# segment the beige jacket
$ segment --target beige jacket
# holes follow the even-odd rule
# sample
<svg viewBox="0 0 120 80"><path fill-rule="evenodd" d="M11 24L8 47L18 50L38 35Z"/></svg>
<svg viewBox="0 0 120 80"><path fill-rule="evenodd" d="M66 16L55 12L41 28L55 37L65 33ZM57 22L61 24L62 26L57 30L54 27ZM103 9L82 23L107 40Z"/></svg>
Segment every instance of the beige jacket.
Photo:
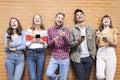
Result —
<svg viewBox="0 0 120 80"><path fill-rule="evenodd" d="M80 54L79 51L81 47L80 48L80 43L78 46L78 38L79 40L81 36L80 31L80 30L77 25L73 25L70 30L70 40L71 52L70 57L73 62L81 63L79 62L81 62L80 58ZM86 26L86 36L88 48L88 50L92 58L95 59L96 53L95 36L95 34L93 29L91 29L93 28L87 25Z"/></svg>

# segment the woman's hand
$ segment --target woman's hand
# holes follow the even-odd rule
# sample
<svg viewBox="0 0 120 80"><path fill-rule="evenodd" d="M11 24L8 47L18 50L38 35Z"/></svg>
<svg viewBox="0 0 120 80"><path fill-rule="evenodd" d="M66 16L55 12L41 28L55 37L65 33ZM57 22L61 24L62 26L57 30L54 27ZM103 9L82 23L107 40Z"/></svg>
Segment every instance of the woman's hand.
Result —
<svg viewBox="0 0 120 80"><path fill-rule="evenodd" d="M10 48L9 46L9 50L12 51L16 51L16 48Z"/></svg>
<svg viewBox="0 0 120 80"><path fill-rule="evenodd" d="M82 38L78 39L78 44L82 43L85 39L85 37L80 37Z"/></svg>
<svg viewBox="0 0 120 80"><path fill-rule="evenodd" d="M100 37L100 30L97 30L96 32L96 36L99 37Z"/></svg>
<svg viewBox="0 0 120 80"><path fill-rule="evenodd" d="M33 43L37 42L36 38L34 38L30 41Z"/></svg>
<svg viewBox="0 0 120 80"><path fill-rule="evenodd" d="M9 39L8 38L6 47L9 48L10 41L11 43L12 41L13 40Z"/></svg>
<svg viewBox="0 0 120 80"><path fill-rule="evenodd" d="M40 39L39 42L44 44L44 43L43 39Z"/></svg>

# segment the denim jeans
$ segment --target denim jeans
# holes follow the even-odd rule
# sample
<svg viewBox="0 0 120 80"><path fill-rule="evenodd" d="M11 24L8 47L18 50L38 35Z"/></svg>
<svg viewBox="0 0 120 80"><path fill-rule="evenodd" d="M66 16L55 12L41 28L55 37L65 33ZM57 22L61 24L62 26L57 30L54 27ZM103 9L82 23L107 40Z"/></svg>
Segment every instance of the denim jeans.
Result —
<svg viewBox="0 0 120 80"><path fill-rule="evenodd" d="M8 79L11 80L21 80L21 79L24 69L25 61L24 63L25 57L24 59L24 54L18 54L11 52L7 55L7 57L5 63L6 71L7 69Z"/></svg>
<svg viewBox="0 0 120 80"><path fill-rule="evenodd" d="M92 57L84 57L86 58L81 58L81 63L79 63L73 62L73 66L77 75L78 79L79 80L90 80L90 76L92 68L92 67L94 60L93 61Z"/></svg>
<svg viewBox="0 0 120 80"><path fill-rule="evenodd" d="M69 69L69 63L70 65L69 61L69 57L68 59L61 60L63 59L58 59L58 60L53 58L52 55L48 66L48 68L46 74L50 80L56 80L56 76L55 72L59 65L59 68L60 80L67 80L68 73Z"/></svg>
<svg viewBox="0 0 120 80"><path fill-rule="evenodd" d="M44 54L43 49L39 48L40 49L34 49L28 50L27 59L28 69L30 77L30 80L42 80L43 69L44 67L45 58Z"/></svg>

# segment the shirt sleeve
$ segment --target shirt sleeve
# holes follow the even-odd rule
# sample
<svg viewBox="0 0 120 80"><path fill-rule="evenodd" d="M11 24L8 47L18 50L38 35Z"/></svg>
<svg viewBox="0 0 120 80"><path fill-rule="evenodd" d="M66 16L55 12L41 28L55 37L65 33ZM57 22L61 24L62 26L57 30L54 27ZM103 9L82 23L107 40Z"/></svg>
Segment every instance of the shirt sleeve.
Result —
<svg viewBox="0 0 120 80"><path fill-rule="evenodd" d="M73 28L71 28L70 31L70 44L71 48L76 47L74 46L78 46L78 42L79 41L75 40L75 36L73 30Z"/></svg>
<svg viewBox="0 0 120 80"><path fill-rule="evenodd" d="M5 34L4 39L4 49L7 54L10 50L8 49L10 48L5 47L7 46L7 38L8 34Z"/></svg>
<svg viewBox="0 0 120 80"><path fill-rule="evenodd" d="M51 30L49 28L48 33L48 46L52 46L56 43L55 42L52 38L51 35L52 37L51 32Z"/></svg>
<svg viewBox="0 0 120 80"><path fill-rule="evenodd" d="M119 35L119 33L117 29L114 29L114 35Z"/></svg>
<svg viewBox="0 0 120 80"><path fill-rule="evenodd" d="M44 33L42 38L44 42L43 47L43 48L47 48L48 35L48 34L47 30L44 30Z"/></svg>

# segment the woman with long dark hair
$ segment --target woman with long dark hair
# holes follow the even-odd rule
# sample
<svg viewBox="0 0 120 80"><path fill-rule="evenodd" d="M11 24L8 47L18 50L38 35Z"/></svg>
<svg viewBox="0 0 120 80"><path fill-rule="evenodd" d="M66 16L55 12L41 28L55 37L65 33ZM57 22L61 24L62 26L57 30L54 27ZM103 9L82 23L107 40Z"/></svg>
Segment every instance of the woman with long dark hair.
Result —
<svg viewBox="0 0 120 80"><path fill-rule="evenodd" d="M9 22L9 28L7 29L7 33L5 34L5 38L4 42L5 46L5 50L7 54L7 57L5 61L5 66L7 71L8 77L9 80L21 80L22 75L24 70L24 50L26 47L25 43L26 41L25 36L25 32L22 31L22 28L20 23L18 19L14 17L12 17Z"/></svg>
<svg viewBox="0 0 120 80"><path fill-rule="evenodd" d="M42 76L44 65L45 60L44 49L45 48L47 47L47 32L44 27L43 23L42 18L39 14L35 14L37 15L34 15L33 19L33 23L31 29L29 29L27 30L26 39L27 39L26 43L28 50L27 58L28 68L29 73L30 77L30 80L42 80Z"/></svg>
<svg viewBox="0 0 120 80"><path fill-rule="evenodd" d="M114 78L116 67L116 56L114 48L117 47L117 37L118 33L116 29L114 27L113 29L112 22L112 21L109 15L104 15L102 19L101 18L101 23L99 28L96 33L97 38L96 39L96 44L98 44L97 58L96 61L97 61L96 66L96 74L97 80L105 80L103 79L108 80L114 80Z"/></svg>

